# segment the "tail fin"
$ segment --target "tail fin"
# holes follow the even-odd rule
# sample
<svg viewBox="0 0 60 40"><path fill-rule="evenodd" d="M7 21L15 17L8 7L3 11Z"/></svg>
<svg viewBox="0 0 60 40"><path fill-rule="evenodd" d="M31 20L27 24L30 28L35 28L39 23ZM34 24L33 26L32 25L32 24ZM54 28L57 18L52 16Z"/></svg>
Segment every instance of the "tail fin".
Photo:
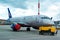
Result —
<svg viewBox="0 0 60 40"><path fill-rule="evenodd" d="M8 10L8 14L9 18L12 18L11 12L10 12L9 8L7 8Z"/></svg>

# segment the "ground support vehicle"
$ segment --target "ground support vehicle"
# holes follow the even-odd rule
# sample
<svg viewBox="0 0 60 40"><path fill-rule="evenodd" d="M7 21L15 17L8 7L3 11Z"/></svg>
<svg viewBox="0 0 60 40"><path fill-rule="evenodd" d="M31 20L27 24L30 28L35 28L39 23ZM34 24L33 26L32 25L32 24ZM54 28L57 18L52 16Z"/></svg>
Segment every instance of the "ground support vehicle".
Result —
<svg viewBox="0 0 60 40"><path fill-rule="evenodd" d="M39 34L43 35L45 33L49 33L47 34L53 35L57 34L58 31L57 30L55 26L49 26L51 25L47 26L46 25L44 26L40 26L39 29Z"/></svg>

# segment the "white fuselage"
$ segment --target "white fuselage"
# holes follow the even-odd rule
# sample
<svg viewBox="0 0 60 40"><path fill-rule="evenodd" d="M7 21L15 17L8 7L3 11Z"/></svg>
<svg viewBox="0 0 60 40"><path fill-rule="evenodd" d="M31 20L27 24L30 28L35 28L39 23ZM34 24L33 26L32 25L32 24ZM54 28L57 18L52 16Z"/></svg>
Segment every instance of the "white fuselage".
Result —
<svg viewBox="0 0 60 40"><path fill-rule="evenodd" d="M51 18L48 17L43 15L33 15L35 16L30 16L20 17L10 18L11 23L12 22L15 22L21 24L32 26L36 26L47 25L54 25L54 23L51 19Z"/></svg>
<svg viewBox="0 0 60 40"><path fill-rule="evenodd" d="M40 15L41 16L37 15L33 15L35 16L29 16L21 17L11 18L10 21L13 22L14 22L26 25L35 26L48 25L54 25L54 22L51 20L52 19L46 16Z"/></svg>

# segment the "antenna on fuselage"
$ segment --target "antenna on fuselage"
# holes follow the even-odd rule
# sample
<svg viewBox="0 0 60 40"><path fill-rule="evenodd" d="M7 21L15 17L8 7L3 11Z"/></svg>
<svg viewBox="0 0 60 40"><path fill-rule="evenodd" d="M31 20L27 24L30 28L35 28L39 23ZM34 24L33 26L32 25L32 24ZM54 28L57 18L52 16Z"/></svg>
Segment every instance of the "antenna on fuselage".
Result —
<svg viewBox="0 0 60 40"><path fill-rule="evenodd" d="M38 0L38 15L40 15L40 0Z"/></svg>

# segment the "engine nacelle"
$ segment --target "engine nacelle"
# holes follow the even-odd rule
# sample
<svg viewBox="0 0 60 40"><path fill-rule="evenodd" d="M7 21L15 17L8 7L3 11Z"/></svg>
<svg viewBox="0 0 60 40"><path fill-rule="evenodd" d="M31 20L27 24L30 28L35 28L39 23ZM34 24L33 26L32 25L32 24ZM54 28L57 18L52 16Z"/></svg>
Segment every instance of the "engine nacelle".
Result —
<svg viewBox="0 0 60 40"><path fill-rule="evenodd" d="M13 30L14 31L18 31L21 27L21 25L17 24L12 24L11 27Z"/></svg>

